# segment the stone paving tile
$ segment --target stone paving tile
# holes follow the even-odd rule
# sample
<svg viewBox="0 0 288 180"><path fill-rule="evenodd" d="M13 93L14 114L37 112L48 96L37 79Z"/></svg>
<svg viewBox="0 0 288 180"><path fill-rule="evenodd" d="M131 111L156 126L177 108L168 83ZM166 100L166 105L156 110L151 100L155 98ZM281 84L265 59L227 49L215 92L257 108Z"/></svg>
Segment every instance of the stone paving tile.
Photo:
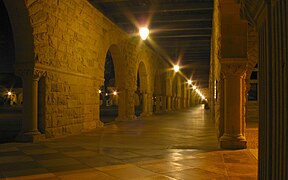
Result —
<svg viewBox="0 0 288 180"><path fill-rule="evenodd" d="M38 143L10 143L0 144L0 174L1 180L7 177L10 179L79 179L148 179L189 179L257 179L257 167L256 150L221 150L219 149L213 122L205 115L208 111L199 110L200 106L187 111L179 112L173 112L150 117L140 118L135 121L110 123L102 128L76 135L57 139L52 139Z"/></svg>
<svg viewBox="0 0 288 180"><path fill-rule="evenodd" d="M72 158L63 158L59 159L55 159L41 160L37 160L38 163L45 167L56 167L63 166L72 165L81 164L80 162Z"/></svg>
<svg viewBox="0 0 288 180"><path fill-rule="evenodd" d="M40 178L55 177L55 175L51 173L49 173L47 169L43 168L35 168L31 169L25 169L9 171L4 171L3 174L5 177L12 178L24 179L28 179L30 175L30 179L32 175L34 179Z"/></svg>
<svg viewBox="0 0 288 180"><path fill-rule="evenodd" d="M223 176L225 175L218 174L211 172L203 170L196 168L190 168L192 169L188 169L171 173L167 173L166 175L170 177L172 177L176 179L183 180L188 180L192 179L199 180L212 180L210 179L217 180L227 180L230 178Z"/></svg>
<svg viewBox="0 0 288 180"><path fill-rule="evenodd" d="M0 164L0 170L3 171L9 171L26 169L30 169L42 167L42 166L35 161L29 161L27 162L19 162Z"/></svg>
<svg viewBox="0 0 288 180"><path fill-rule="evenodd" d="M156 175L157 174L153 172L148 170L143 169L133 165L127 165L129 166L124 166L120 168L119 167L106 169L100 169L101 171L106 173L117 178L124 179L136 179L140 177L148 177L154 175Z"/></svg>
<svg viewBox="0 0 288 180"><path fill-rule="evenodd" d="M177 179L168 176L162 175L157 175L159 174L151 176L150 176L142 178L140 177L141 178L137 178L137 180L175 180Z"/></svg>
<svg viewBox="0 0 288 180"><path fill-rule="evenodd" d="M75 173L65 174L67 175L62 175L58 176L60 179L65 180L71 180L75 179L75 180L79 179L88 180L117 180L118 178L112 176L99 171L95 171L95 170L93 171L88 171Z"/></svg>
<svg viewBox="0 0 288 180"><path fill-rule="evenodd" d="M157 173L165 173L177 171L181 171L182 170L191 168L191 167L179 164L180 163L170 162L166 161L168 162L162 162L156 163L145 165L140 166L140 167L151 171Z"/></svg>
<svg viewBox="0 0 288 180"><path fill-rule="evenodd" d="M25 162L33 161L33 160L30 156L22 155L19 155L15 156L4 156L0 157L0 164L10 163Z"/></svg>

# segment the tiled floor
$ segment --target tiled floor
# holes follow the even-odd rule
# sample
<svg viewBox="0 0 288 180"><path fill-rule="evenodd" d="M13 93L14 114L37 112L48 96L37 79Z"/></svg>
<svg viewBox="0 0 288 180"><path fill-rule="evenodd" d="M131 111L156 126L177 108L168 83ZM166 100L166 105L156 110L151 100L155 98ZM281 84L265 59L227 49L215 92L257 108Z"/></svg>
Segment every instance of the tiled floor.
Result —
<svg viewBox="0 0 288 180"><path fill-rule="evenodd" d="M198 106L182 112L171 112L150 117L145 118L141 118L135 121L111 123L100 129L78 135L61 138L33 144L29 143L12 143L0 144L0 175L1 179L53 179L82 180L91 179L95 180L116 179L130 180L131 179L151 179L155 180L184 179L192 180L205 179L257 179L257 159L252 155L253 150L219 150L213 123L210 119L208 110L204 110L202 106Z"/></svg>

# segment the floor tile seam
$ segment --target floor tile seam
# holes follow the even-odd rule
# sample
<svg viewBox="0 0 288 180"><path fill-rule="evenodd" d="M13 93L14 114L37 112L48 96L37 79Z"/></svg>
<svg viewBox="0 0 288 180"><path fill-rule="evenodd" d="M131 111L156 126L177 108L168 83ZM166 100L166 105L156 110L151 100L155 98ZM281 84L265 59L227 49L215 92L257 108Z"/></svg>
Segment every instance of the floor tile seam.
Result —
<svg viewBox="0 0 288 180"><path fill-rule="evenodd" d="M225 167L225 174L228 178L229 177L228 174L228 170L227 166L225 162L224 156L224 152L221 152L221 158L223 163Z"/></svg>
<svg viewBox="0 0 288 180"><path fill-rule="evenodd" d="M117 179L117 177L111 174L109 174L104 171L99 170L94 167L90 167L90 169L85 171L86 172L77 172L64 174L60 175L59 173L59 175L55 174L55 176L61 179L62 179L61 176L70 175L76 174L80 174L90 172L95 173L100 172L106 175L114 178Z"/></svg>

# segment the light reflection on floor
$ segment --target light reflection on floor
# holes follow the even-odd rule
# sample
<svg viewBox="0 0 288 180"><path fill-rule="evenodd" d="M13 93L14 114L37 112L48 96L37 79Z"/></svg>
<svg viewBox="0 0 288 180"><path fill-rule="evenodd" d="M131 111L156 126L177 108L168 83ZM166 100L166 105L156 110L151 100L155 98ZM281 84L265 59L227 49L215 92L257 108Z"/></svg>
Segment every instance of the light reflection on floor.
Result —
<svg viewBox="0 0 288 180"><path fill-rule="evenodd" d="M187 179L257 179L257 160L253 155L253 149L231 151L219 149L213 122L209 119L209 110L205 110L202 106L197 106L186 111L176 112L171 112L150 117L140 118L136 121L120 122L111 123L100 129L78 135L61 138L33 144L29 143L12 143L0 144L0 178L5 179L98 179Z"/></svg>

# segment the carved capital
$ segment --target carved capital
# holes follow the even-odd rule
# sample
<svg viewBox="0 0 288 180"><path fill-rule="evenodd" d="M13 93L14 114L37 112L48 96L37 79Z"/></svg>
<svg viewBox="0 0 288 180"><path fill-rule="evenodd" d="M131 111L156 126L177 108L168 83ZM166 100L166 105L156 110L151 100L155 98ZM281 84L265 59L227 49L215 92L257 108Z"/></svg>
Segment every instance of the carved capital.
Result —
<svg viewBox="0 0 288 180"><path fill-rule="evenodd" d="M225 60L221 60L221 73L223 73L224 77L224 78L236 76L239 77L239 76L243 76L247 70L247 63L246 59L241 60L241 59L234 60L226 59Z"/></svg>
<svg viewBox="0 0 288 180"><path fill-rule="evenodd" d="M29 64L19 64L15 66L15 73L23 79L29 78L30 80L30 78L34 80L39 80L40 78L41 77L46 74L46 71L38 69L36 69L33 65Z"/></svg>

